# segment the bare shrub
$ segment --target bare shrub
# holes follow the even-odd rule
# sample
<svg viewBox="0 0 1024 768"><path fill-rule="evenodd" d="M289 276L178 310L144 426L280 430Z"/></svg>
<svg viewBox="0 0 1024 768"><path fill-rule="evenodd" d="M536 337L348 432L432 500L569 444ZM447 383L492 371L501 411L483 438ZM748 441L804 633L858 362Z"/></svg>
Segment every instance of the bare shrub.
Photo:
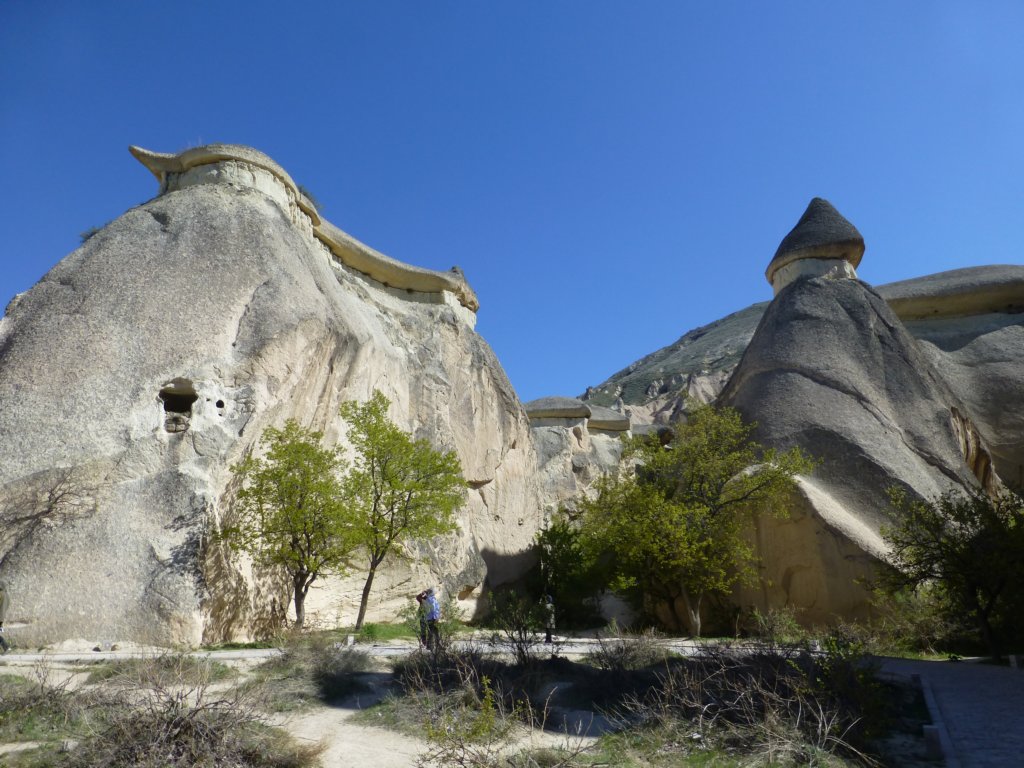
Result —
<svg viewBox="0 0 1024 768"><path fill-rule="evenodd" d="M183 683L198 683L205 680L214 681L230 678L236 673L226 665L206 659L173 653L167 653L158 655L114 660L91 669L87 682L92 684L107 681L112 685L134 685L138 679L160 680L167 684Z"/></svg>
<svg viewBox="0 0 1024 768"><path fill-rule="evenodd" d="M620 726L676 730L684 723L700 747L716 744L764 757L768 763L820 764L823 755L842 754L872 764L864 752L865 738L870 729L863 715L865 703L878 694L859 665L862 659L853 652L826 653L821 657L795 649L785 652L765 648L751 653L707 647L694 657L671 662L659 676L658 684L642 695L629 697L616 714ZM838 691L829 687L840 681Z"/></svg>
<svg viewBox="0 0 1024 768"><path fill-rule="evenodd" d="M484 658L478 654L454 654L447 658L442 669L437 668L438 657L421 654L432 663L406 666L402 677L407 693L417 704L429 748L417 759L417 766L459 766L467 768L495 768L502 766L537 767L539 757L548 768L569 767L584 750L584 740L566 735L566 743L560 750L549 749L537 756L526 750L514 750L515 742L524 724L544 728L547 720L548 701L535 708L522 690L505 689L482 671ZM492 661L498 671L508 672L508 665Z"/></svg>
<svg viewBox="0 0 1024 768"><path fill-rule="evenodd" d="M321 747L298 745L286 734L263 724L246 693L236 688L219 694L211 688L211 673L196 674L194 659L179 658L179 674L169 674L170 661L165 657L160 664L137 667L114 687L120 696L107 724L84 738L69 756L65 764L71 768L175 768L189 766L215 766L219 768L298 768L314 765Z"/></svg>
<svg viewBox="0 0 1024 768"><path fill-rule="evenodd" d="M496 647L501 643L505 644L517 665L528 666L538 660L540 647L552 648L551 644L545 644L540 634L545 625L545 609L540 605L509 590L498 592L491 592L489 596L490 608L490 624L498 631L492 638L492 645Z"/></svg>
<svg viewBox="0 0 1024 768"><path fill-rule="evenodd" d="M31 678L14 675L0 675L0 742L35 740L45 742L79 734L92 725L102 722L109 697L103 691L85 691L73 692L69 690L70 675L55 681L53 672L46 663L42 662L34 666Z"/></svg>
<svg viewBox="0 0 1024 768"><path fill-rule="evenodd" d="M477 647L470 645L460 649L450 648L434 651L416 652L395 661L394 668L395 676L402 691L407 694L417 694L422 692L441 693L461 689L470 685L478 690L484 677L493 677L498 665Z"/></svg>
<svg viewBox="0 0 1024 768"><path fill-rule="evenodd" d="M598 646L586 655L587 661L598 668L615 674L643 669L662 662L667 658L667 653L660 643L661 636L655 630L646 630L640 633L630 633L622 631L614 622L606 633L597 635Z"/></svg>
<svg viewBox="0 0 1024 768"><path fill-rule="evenodd" d="M372 669L372 661L366 652L338 643L328 636L295 634L288 637L283 641L280 653L261 664L253 672L253 679L244 689L259 692L265 707L272 711L286 711L301 708L322 701L334 702L368 688L360 677Z"/></svg>

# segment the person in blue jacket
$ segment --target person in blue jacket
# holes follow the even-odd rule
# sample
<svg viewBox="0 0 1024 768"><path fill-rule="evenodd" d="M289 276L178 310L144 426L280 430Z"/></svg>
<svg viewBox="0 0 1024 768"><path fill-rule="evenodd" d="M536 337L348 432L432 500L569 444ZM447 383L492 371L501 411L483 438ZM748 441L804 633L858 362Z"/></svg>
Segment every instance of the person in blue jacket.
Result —
<svg viewBox="0 0 1024 768"><path fill-rule="evenodd" d="M429 650L434 650L438 648L440 641L440 634L438 625L441 615L440 605L433 588L429 588L415 596L420 605L421 619L421 631L420 642Z"/></svg>

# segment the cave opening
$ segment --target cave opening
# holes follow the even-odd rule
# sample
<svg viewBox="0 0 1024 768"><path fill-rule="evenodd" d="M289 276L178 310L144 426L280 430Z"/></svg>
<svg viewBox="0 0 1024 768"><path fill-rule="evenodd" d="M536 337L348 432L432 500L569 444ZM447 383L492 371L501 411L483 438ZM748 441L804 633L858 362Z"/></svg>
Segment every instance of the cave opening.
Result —
<svg viewBox="0 0 1024 768"><path fill-rule="evenodd" d="M170 433L182 433L189 430L193 405L199 398L191 381L184 378L176 378L162 387L158 394L162 404L164 415L164 430Z"/></svg>

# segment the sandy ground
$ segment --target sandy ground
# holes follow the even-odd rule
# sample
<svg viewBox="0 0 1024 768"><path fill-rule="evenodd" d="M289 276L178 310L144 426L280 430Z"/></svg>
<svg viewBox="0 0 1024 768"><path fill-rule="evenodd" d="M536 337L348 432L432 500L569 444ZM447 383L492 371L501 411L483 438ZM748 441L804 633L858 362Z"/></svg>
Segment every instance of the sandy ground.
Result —
<svg viewBox="0 0 1024 768"><path fill-rule="evenodd" d="M392 731L362 726L349 721L355 710L326 707L322 707L288 717L281 724L298 739L306 742L321 743L326 747L321 759L323 768L414 768L417 755L425 748L423 743Z"/></svg>

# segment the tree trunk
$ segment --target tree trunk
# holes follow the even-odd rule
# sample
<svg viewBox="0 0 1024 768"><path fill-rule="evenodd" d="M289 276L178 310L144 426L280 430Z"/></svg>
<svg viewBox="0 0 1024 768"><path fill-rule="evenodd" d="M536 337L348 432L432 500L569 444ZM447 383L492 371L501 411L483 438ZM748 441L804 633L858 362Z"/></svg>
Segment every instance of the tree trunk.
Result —
<svg viewBox="0 0 1024 768"><path fill-rule="evenodd" d="M1001 645L994 631L989 620L989 616L991 612L992 605L990 604L987 610L981 610L980 605L976 610L977 622L984 641L988 647L991 655L994 661L998 662L1002 662Z"/></svg>
<svg viewBox="0 0 1024 768"><path fill-rule="evenodd" d="M971 588L967 593L968 603L975 616L977 626L984 642L987 646L994 660L998 662L1002 660L1000 644L990 623L989 619L994 603L994 599L988 602L987 607L983 609L975 591Z"/></svg>
<svg viewBox="0 0 1024 768"><path fill-rule="evenodd" d="M305 573L298 573L293 576L294 596L294 603L296 615L295 628L302 629L304 625L305 614L304 609L304 602L310 586L316 577Z"/></svg>
<svg viewBox="0 0 1024 768"><path fill-rule="evenodd" d="M361 599L355 627L355 632L361 630L364 622L368 601L375 575L376 565L371 565L369 572L362 591Z"/></svg>
<svg viewBox="0 0 1024 768"><path fill-rule="evenodd" d="M695 600L691 598L687 590L683 590L682 595L684 602L690 630L692 635L699 638L701 635L701 620L700 611L703 594L699 594Z"/></svg>

